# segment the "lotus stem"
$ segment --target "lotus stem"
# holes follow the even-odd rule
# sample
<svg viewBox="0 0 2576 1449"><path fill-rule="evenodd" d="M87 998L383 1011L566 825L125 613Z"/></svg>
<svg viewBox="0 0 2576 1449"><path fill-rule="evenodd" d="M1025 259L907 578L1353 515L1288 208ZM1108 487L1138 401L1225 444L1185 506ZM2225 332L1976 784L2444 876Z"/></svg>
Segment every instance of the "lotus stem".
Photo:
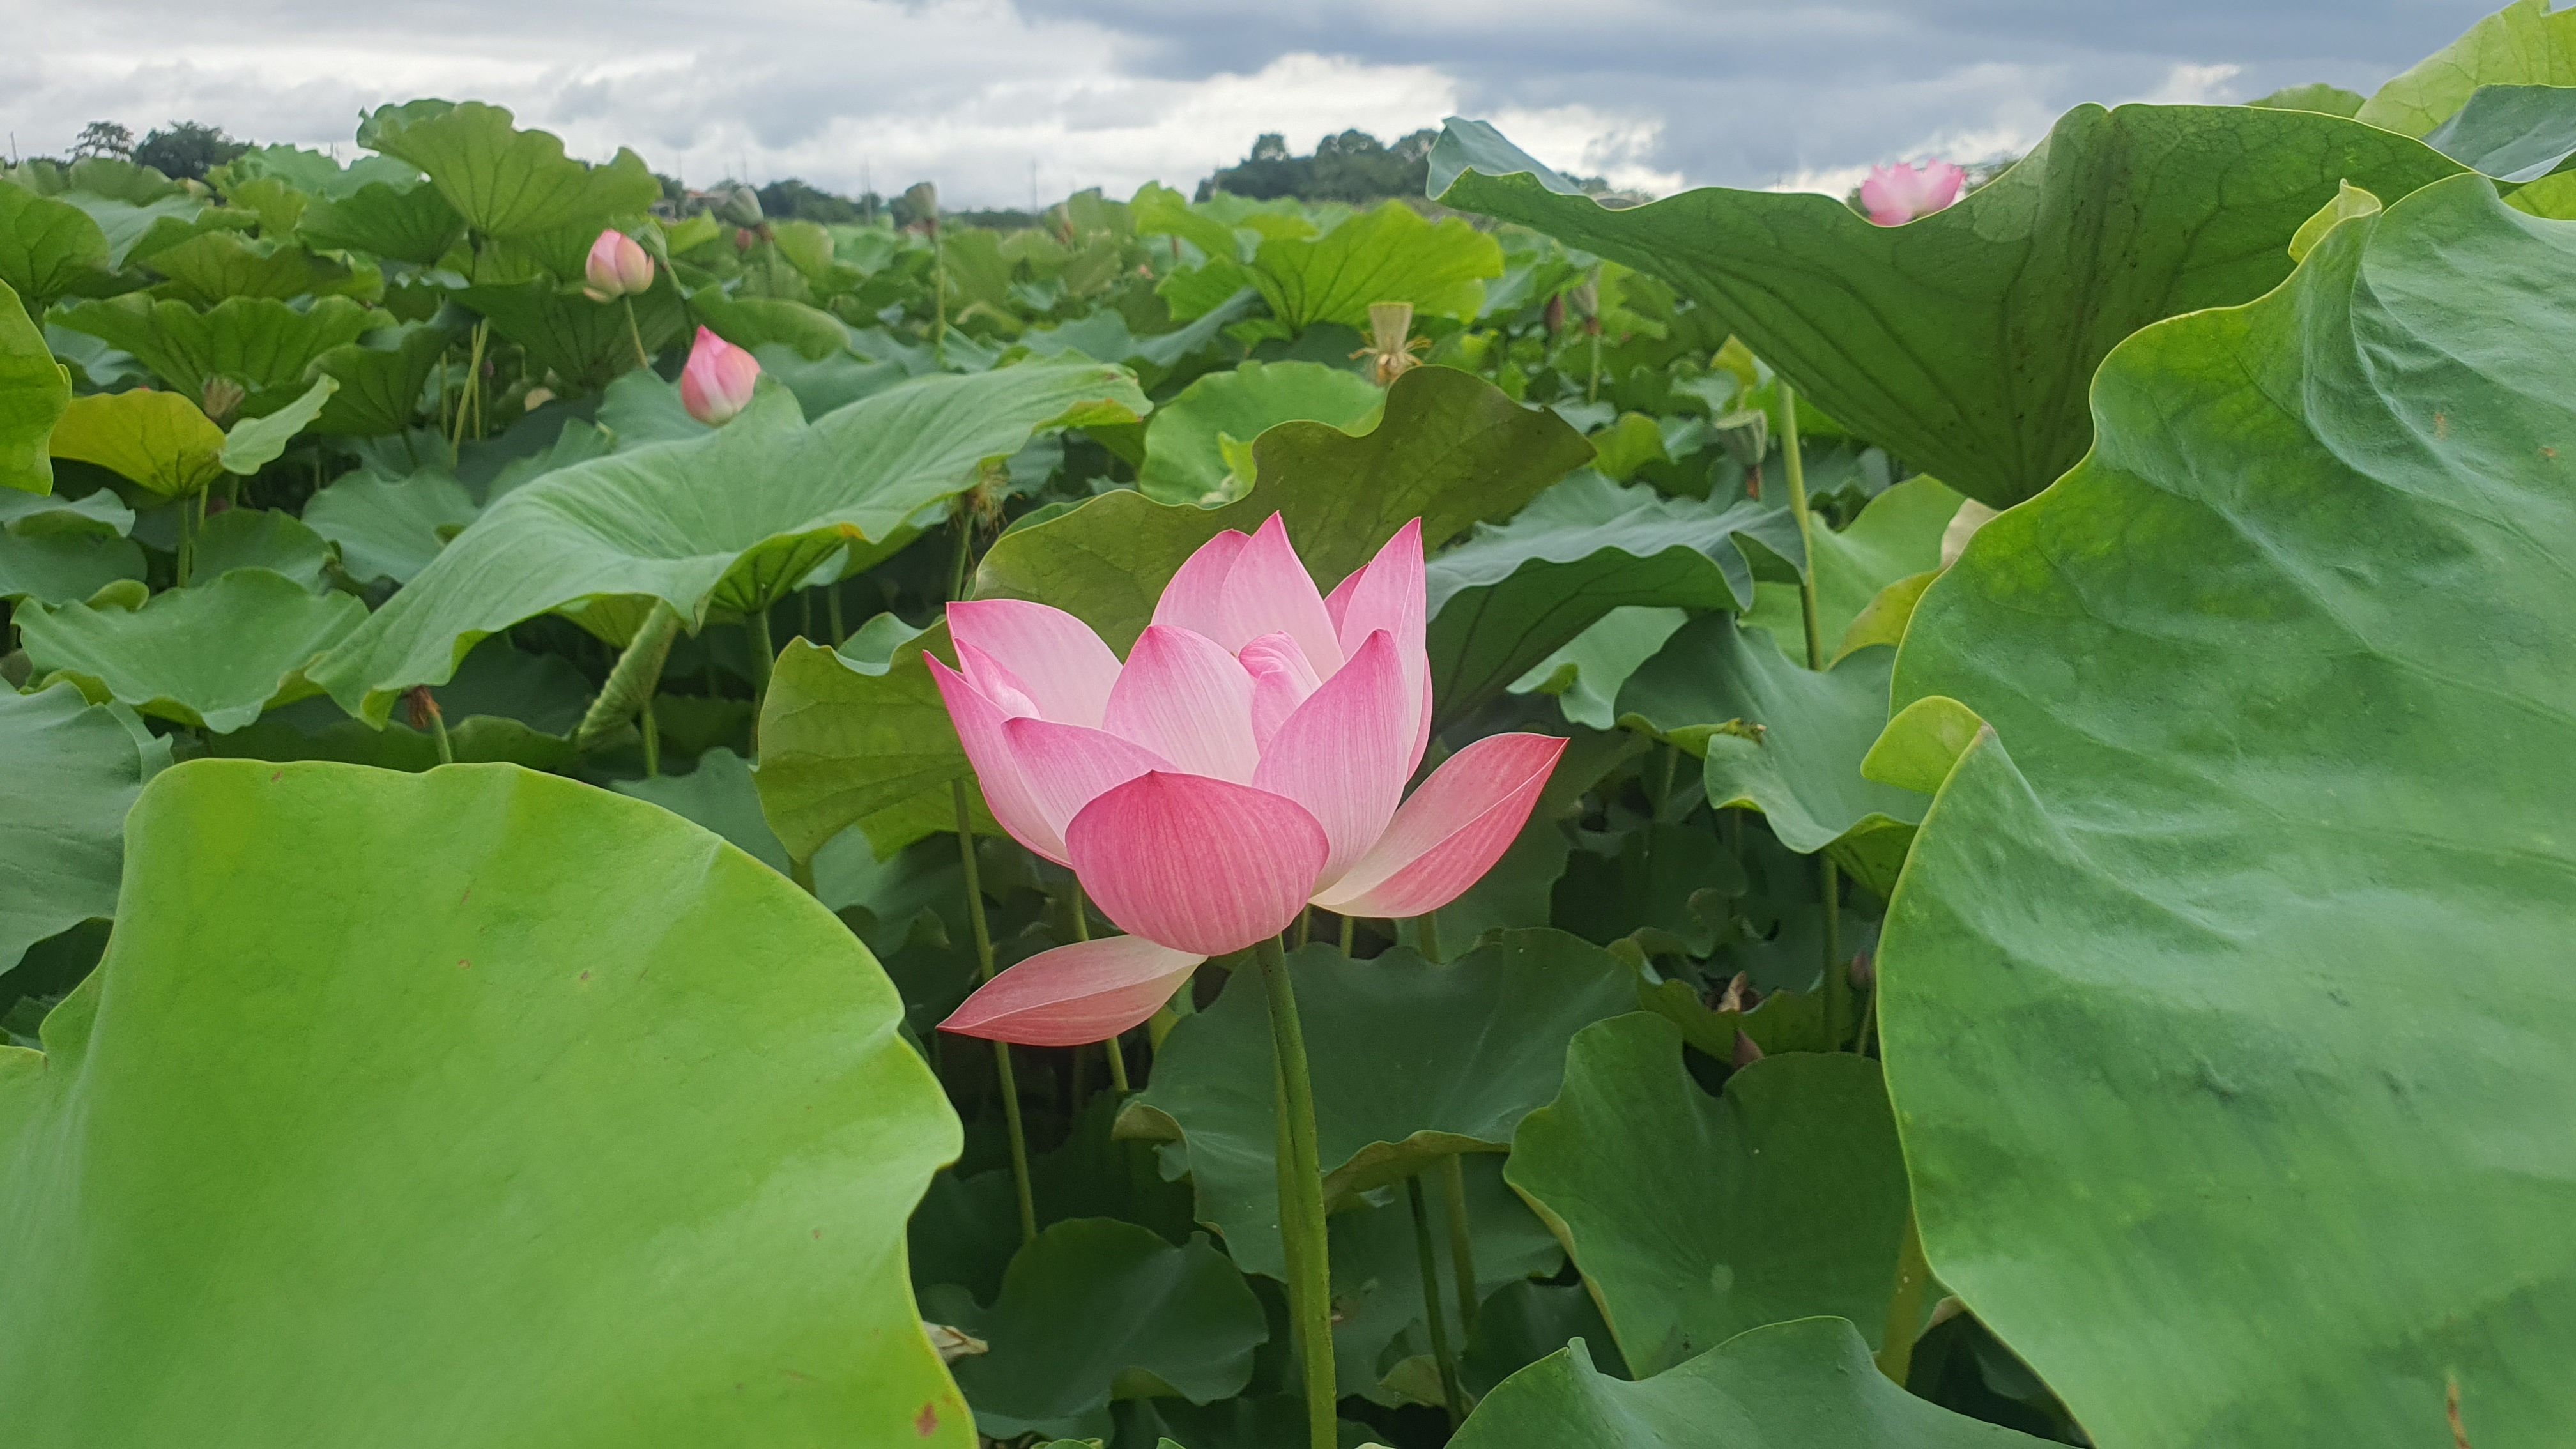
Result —
<svg viewBox="0 0 2576 1449"><path fill-rule="evenodd" d="M1463 1423L1467 1412L1456 1359L1446 1331L1438 1279L1438 1268L1422 1183L1418 1173L1406 1179L1407 1198L1411 1212L1427 1329L1452 1429Z"/></svg>
<svg viewBox="0 0 2576 1449"><path fill-rule="evenodd" d="M1114 1035L1103 1043L1106 1053L1108 1070L1114 1093L1122 1100L1132 1091L1123 1054L1122 1038ZM1074 934L1077 941L1091 940L1088 926L1086 898L1078 876L1070 884L1069 903Z"/></svg>
<svg viewBox="0 0 2576 1449"><path fill-rule="evenodd" d="M1339 936L1339 946L1341 954L1346 958L1350 957L1354 951L1356 918L1348 915L1342 915L1340 919Z"/></svg>
<svg viewBox="0 0 2576 1449"><path fill-rule="evenodd" d="M1440 947L1436 911L1431 911L1415 918L1417 946L1421 954L1429 961L1438 962L1444 959Z"/></svg>
<svg viewBox="0 0 2576 1449"><path fill-rule="evenodd" d="M1283 1246L1287 1247L1290 1309L1302 1372L1311 1449L1335 1449L1337 1400L1330 1316L1330 1269L1311 1077L1289 968L1280 938L1269 937L1256 944L1255 953L1265 990L1274 1042Z"/></svg>
<svg viewBox="0 0 2576 1449"><path fill-rule="evenodd" d="M772 636L767 608L764 604L747 612L744 622L750 651L754 690L754 710L755 720L763 705L775 660L776 650Z"/></svg>
<svg viewBox="0 0 2576 1449"><path fill-rule="evenodd" d="M1791 507L1805 557L1800 573L1801 604L1808 668L1821 673L1826 666L1821 638L1812 521L1804 478L1802 454L1793 386L1783 377L1777 382L1781 420L1780 432ZM1823 914L1823 985L1827 1034L1835 1050L1842 1049L1849 1012L1849 990L1841 955L1839 911L1839 869L1829 855L1818 853L1820 903Z"/></svg>
<svg viewBox="0 0 2576 1449"><path fill-rule="evenodd" d="M183 589L191 583L195 540L201 521L205 494L201 491L195 494L184 496L178 500L180 533L179 544L174 563L176 584Z"/></svg>
<svg viewBox="0 0 2576 1449"><path fill-rule="evenodd" d="M1876 1363L1882 1372L1901 1388L1909 1377L1911 1353L1921 1314L1921 1306L1929 1271L1915 1218L1909 1210L1900 1246L1895 1290Z"/></svg>
<svg viewBox="0 0 2576 1449"><path fill-rule="evenodd" d="M844 618L844 607L838 579L826 589L827 607L827 619L834 649L847 641L848 633Z"/></svg>
<svg viewBox="0 0 2576 1449"><path fill-rule="evenodd" d="M651 369L651 359L640 337L640 332L630 296L622 297L626 318L639 367L647 370Z"/></svg>
<svg viewBox="0 0 2576 1449"><path fill-rule="evenodd" d="M1008 1042L993 1041L998 1083L1003 1100L1018 1213L1024 1247L1037 1236L1027 1145ZM980 981L989 982L995 974L994 956L980 888L980 872L975 852L969 797L963 778L951 782L955 817L968 910L975 947Z"/></svg>
<svg viewBox="0 0 2576 1449"><path fill-rule="evenodd" d="M1480 1313L1472 1231L1467 1209L1462 1155L1453 1153L1442 1158L1441 1169L1456 1295L1459 1309L1461 1349L1473 1342Z"/></svg>
<svg viewBox="0 0 2576 1449"><path fill-rule="evenodd" d="M488 322L478 322L472 334L467 376L460 390L450 437L451 467L461 459L461 443L470 410L479 414L479 396L482 361L488 335Z"/></svg>

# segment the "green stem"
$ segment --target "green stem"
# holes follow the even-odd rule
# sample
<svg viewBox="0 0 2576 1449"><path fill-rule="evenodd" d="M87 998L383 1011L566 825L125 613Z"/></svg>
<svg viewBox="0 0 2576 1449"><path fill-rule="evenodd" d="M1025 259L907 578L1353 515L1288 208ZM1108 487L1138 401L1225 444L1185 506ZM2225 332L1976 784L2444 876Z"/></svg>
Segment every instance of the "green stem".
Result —
<svg viewBox="0 0 2576 1449"><path fill-rule="evenodd" d="M1790 504L1806 558L1799 581L1808 668L1822 673L1826 666L1820 630L1812 518L1808 503L1793 387L1784 377L1777 383L1781 418L1780 434L1790 494ZM1849 1016L1849 986L1840 957L1839 870L1830 857L1818 854L1820 900L1823 912L1823 980L1828 1038L1839 1051Z"/></svg>
<svg viewBox="0 0 2576 1449"><path fill-rule="evenodd" d="M1299 1346L1311 1449L1335 1449L1337 1400L1330 1320L1330 1271L1311 1079L1294 992L1283 946L1277 937L1269 937L1255 945L1271 1023L1276 1063L1278 1135L1282 1146L1280 1219L1283 1238L1291 1245L1289 1294L1292 1320L1301 1329Z"/></svg>
<svg viewBox="0 0 2576 1449"><path fill-rule="evenodd" d="M622 298L631 338L640 369L651 370L651 359L640 337L640 332L632 304L632 297Z"/></svg>
<svg viewBox="0 0 2576 1449"><path fill-rule="evenodd" d="M461 443L471 405L478 399L483 355L487 340L488 323L477 323L472 335L467 378L460 389L450 440L452 467L461 459Z"/></svg>
<svg viewBox="0 0 2576 1449"><path fill-rule="evenodd" d="M682 624L679 615L667 602L657 602L612 665L600 691L574 732L575 745L586 750L600 747L631 717L641 716L648 775L658 772L658 733L651 719L651 703L663 668Z"/></svg>
<svg viewBox="0 0 2576 1449"><path fill-rule="evenodd" d="M1114 1091L1121 1100L1132 1091L1123 1054L1122 1037L1114 1036L1104 1042L1109 1073ZM1084 891L1077 876L1071 884L1069 902L1076 941L1091 940L1087 917L1087 904Z"/></svg>
<svg viewBox="0 0 2576 1449"><path fill-rule="evenodd" d="M1465 1420L1467 1409L1455 1359L1445 1326L1438 1281L1438 1269L1425 1197L1419 1173L1406 1179L1407 1196L1411 1212L1427 1329L1447 1409L1453 1430Z"/></svg>
<svg viewBox="0 0 2576 1449"><path fill-rule="evenodd" d="M1883 1373L1902 1388L1907 1382L1915 1337L1921 1318L1921 1306L1929 1273L1915 1218L1909 1213L1900 1247L1896 1286L1876 1363Z"/></svg>
<svg viewBox="0 0 2576 1449"><path fill-rule="evenodd" d="M1469 1221L1461 1155L1451 1154L1442 1159L1443 1184L1462 1345L1473 1343L1480 1311L1471 1225Z"/></svg>
<svg viewBox="0 0 2576 1449"><path fill-rule="evenodd" d="M639 713L639 720L646 778L657 778L659 773L659 738L658 723L654 713L652 699L648 697Z"/></svg>
<svg viewBox="0 0 2576 1449"><path fill-rule="evenodd" d="M432 700L428 711L428 715L439 761L443 765L454 764L455 760L449 733L443 719L443 713Z"/></svg>
<svg viewBox="0 0 2576 1449"><path fill-rule="evenodd" d="M1293 945L1297 948L1302 948L1311 941L1313 909L1311 904L1300 910L1294 929L1294 940Z"/></svg>
<svg viewBox="0 0 2576 1449"><path fill-rule="evenodd" d="M791 857L789 874L792 882L806 891L809 895L815 893L815 885L812 859Z"/></svg>
<svg viewBox="0 0 2576 1449"><path fill-rule="evenodd" d="M754 609L744 616L753 673L755 718L764 702L776 655L767 609L764 605Z"/></svg>
<svg viewBox="0 0 2576 1449"><path fill-rule="evenodd" d="M1346 958L1352 955L1354 947L1356 918L1348 915L1340 916L1339 940L1340 953Z"/></svg>
<svg viewBox="0 0 2576 1449"><path fill-rule="evenodd" d="M836 649L847 640L848 634L844 619L844 608L839 581L827 587L827 619L833 643Z"/></svg>
<svg viewBox="0 0 2576 1449"><path fill-rule="evenodd" d="M952 525L955 535L955 544L952 558L949 599L961 601L965 596L971 552L972 516L966 509L959 508L952 517Z"/></svg>
<svg viewBox="0 0 2576 1449"><path fill-rule="evenodd" d="M179 545L175 560L175 577L178 586L184 588L191 583L195 537L198 529L199 511L202 507L203 497L202 492L180 498L178 505L180 533Z"/></svg>
<svg viewBox="0 0 2576 1449"><path fill-rule="evenodd" d="M1024 1245L1034 1240L1037 1233L1027 1147L1008 1042L993 1042L998 1083L1003 1099L1017 1206ZM976 950L980 981L989 982L995 974L994 956L980 888L980 874L974 846L968 790L963 778L952 781L955 822L970 921Z"/></svg>
<svg viewBox="0 0 2576 1449"><path fill-rule="evenodd" d="M1437 962L1445 959L1441 952L1435 910L1415 918L1417 947L1426 960Z"/></svg>

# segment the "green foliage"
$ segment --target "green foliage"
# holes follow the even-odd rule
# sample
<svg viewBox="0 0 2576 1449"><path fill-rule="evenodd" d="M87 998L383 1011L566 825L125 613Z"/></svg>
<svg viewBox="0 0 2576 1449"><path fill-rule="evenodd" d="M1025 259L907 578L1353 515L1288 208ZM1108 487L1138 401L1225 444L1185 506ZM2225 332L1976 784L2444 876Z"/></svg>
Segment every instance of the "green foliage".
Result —
<svg viewBox="0 0 2576 1449"><path fill-rule="evenodd" d="M2546 1368L2569 1339L2564 1189L2487 1146L2556 1132L2571 1011L2553 963L2565 853L2554 772L2569 704L2557 657L2570 597L2554 547L2570 516L2556 438L2575 420L2548 387L2576 314L2524 280L2566 264L2566 227L2520 216L2473 176L2443 183L2333 231L2280 294L2147 330L2114 353L2098 382L2099 451L2046 497L1993 522L1925 598L1897 669L1896 698L1954 697L1988 721L1943 784L1891 912L1885 952L1885 1051L1932 1265L2103 1440L2387 1443L2441 1435L2447 1381L2473 1443L2546 1436L2572 1412L2567 1381ZM2068 1332L2108 1310L2133 1327L2109 1339Z"/></svg>
<svg viewBox="0 0 2576 1449"><path fill-rule="evenodd" d="M1281 133L1260 134L1244 161L1218 170L1200 184L1197 197L1203 203L1219 192L1256 200L1292 197L1314 202L1337 201L1358 204L1423 195L1428 157L1439 133L1426 129L1410 133L1388 146L1367 132L1351 129L1320 139L1310 156L1291 156Z"/></svg>
<svg viewBox="0 0 2576 1449"><path fill-rule="evenodd" d="M112 915L117 901L124 815L144 782L172 761L169 742L149 735L126 709L88 705L77 689L65 685L26 695L0 692L0 739L20 775L11 812L0 828L0 974L15 966L30 945L89 919Z"/></svg>

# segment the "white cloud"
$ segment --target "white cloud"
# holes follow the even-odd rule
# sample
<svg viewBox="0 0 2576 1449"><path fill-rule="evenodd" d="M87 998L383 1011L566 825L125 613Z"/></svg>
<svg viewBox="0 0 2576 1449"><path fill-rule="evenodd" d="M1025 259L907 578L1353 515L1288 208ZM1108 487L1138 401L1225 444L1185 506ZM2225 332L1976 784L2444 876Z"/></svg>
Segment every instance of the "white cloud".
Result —
<svg viewBox="0 0 2576 1449"><path fill-rule="evenodd" d="M2141 99L2153 104L2184 105L2229 104L2237 98L2231 81L2244 70L2241 65L2180 63L2171 68L2161 86Z"/></svg>

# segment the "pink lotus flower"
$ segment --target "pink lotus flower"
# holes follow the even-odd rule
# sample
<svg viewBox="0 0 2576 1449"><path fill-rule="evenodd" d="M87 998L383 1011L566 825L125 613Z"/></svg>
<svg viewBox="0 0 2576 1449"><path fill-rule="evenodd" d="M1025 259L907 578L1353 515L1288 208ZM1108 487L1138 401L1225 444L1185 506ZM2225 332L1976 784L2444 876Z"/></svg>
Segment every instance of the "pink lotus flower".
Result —
<svg viewBox="0 0 2576 1449"><path fill-rule="evenodd" d="M586 261L587 295L603 303L627 295L641 294L650 288L655 275L653 259L637 242L611 227L602 231L591 248Z"/></svg>
<svg viewBox="0 0 2576 1449"><path fill-rule="evenodd" d="M1883 226L1896 226L1948 207L1957 200L1967 175L1960 166L1935 158L1918 167L1907 163L1873 166L1859 193L1871 222Z"/></svg>
<svg viewBox="0 0 2576 1449"><path fill-rule="evenodd" d="M690 416L709 426L720 426L741 412L750 400L761 369L756 359L746 350L731 345L701 325L696 333L691 353L679 382L683 404Z"/></svg>
<svg viewBox="0 0 2576 1449"><path fill-rule="evenodd" d="M997 822L1030 850L1073 868L1094 902L1129 935L1060 946L1017 964L975 992L941 1029L1034 1046L1103 1040L1148 1018L1201 961L1280 933L1311 903L1348 916L1416 917L1455 899L1490 868L1519 832L1566 741L1532 733L1487 736L1453 755L1407 800L1402 793L1427 748L1432 704L1425 641L1425 573L1418 520L1407 524L1369 564L1322 597L1274 514L1254 535L1220 532L1182 565L1124 665L1084 623L1059 609L1013 599L952 603L947 612L961 670L929 664Z"/></svg>

